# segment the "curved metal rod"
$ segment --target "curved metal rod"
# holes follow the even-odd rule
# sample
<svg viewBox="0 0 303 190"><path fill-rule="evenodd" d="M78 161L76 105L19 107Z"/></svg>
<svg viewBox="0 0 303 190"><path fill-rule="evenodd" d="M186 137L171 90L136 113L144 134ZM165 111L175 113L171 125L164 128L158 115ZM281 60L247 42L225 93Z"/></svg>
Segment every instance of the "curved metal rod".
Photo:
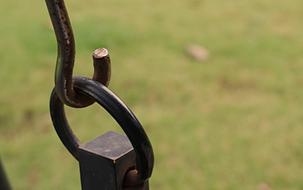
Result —
<svg viewBox="0 0 303 190"><path fill-rule="evenodd" d="M84 97L76 93L73 86L73 71L75 56L75 42L73 33L69 17L63 0L46 0L46 2L49 13L56 36L58 47L57 63L56 67L55 78L55 88L58 95L61 101L65 104L72 107L85 107L91 105L94 101L86 97ZM93 54L94 66L94 75L93 79L105 85L109 85L110 75L110 61L108 52L105 48L95 50Z"/></svg>
<svg viewBox="0 0 303 190"><path fill-rule="evenodd" d="M152 173L154 161L152 146L142 126L130 109L114 94L107 88L98 82L82 77L78 77L74 79L75 88L85 95L93 99L106 110L110 113L112 117L116 120L126 134L133 146L136 153L136 171L129 172L127 179L131 181L132 184L136 183L139 184L148 179ZM78 160L79 156L78 154L79 141L70 128L64 112L64 106L57 94L56 91L53 91L50 103L51 117L56 131L62 142L72 155Z"/></svg>

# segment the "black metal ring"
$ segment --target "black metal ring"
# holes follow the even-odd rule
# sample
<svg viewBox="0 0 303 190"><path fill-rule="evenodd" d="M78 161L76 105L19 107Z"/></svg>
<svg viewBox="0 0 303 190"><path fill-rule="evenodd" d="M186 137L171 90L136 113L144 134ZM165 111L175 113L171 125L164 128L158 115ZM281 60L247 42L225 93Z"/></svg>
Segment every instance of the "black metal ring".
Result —
<svg viewBox="0 0 303 190"><path fill-rule="evenodd" d="M133 146L136 153L136 170L138 170L139 179L144 181L150 177L152 173L154 161L154 157L153 153L152 146L142 126L130 109L112 92L110 90L100 83L83 77L75 77L74 80L75 89L80 93L93 99L106 110L108 111L121 127L126 134ZM56 131L58 135L62 142L72 155L78 160L78 153L79 141L72 131L65 116L64 105L54 90L53 90L50 101L50 109L52 121Z"/></svg>

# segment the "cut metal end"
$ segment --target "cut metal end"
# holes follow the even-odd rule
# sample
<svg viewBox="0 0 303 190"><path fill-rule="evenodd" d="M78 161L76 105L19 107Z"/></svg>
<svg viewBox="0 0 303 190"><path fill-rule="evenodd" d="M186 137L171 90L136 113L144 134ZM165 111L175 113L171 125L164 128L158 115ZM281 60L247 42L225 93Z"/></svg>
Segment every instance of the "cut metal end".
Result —
<svg viewBox="0 0 303 190"><path fill-rule="evenodd" d="M101 83L106 86L110 85L109 84L111 73L111 65L109 53L107 49L105 48L99 48L93 51L93 59L94 71L93 80L97 81Z"/></svg>
<svg viewBox="0 0 303 190"><path fill-rule="evenodd" d="M99 48L95 50L94 49L93 56L96 60L97 59L103 58L108 56L109 54L108 50L105 48Z"/></svg>

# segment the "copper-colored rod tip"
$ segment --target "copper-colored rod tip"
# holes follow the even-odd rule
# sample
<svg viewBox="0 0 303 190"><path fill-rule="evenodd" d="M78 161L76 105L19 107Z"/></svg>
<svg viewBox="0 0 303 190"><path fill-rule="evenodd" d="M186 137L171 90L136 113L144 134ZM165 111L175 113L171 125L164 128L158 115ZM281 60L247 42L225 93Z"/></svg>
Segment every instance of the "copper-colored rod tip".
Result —
<svg viewBox="0 0 303 190"><path fill-rule="evenodd" d="M104 48L97 48L93 53L94 72L93 76L93 80L97 81L101 83L105 86L108 86L110 81L111 73L111 64L108 50Z"/></svg>

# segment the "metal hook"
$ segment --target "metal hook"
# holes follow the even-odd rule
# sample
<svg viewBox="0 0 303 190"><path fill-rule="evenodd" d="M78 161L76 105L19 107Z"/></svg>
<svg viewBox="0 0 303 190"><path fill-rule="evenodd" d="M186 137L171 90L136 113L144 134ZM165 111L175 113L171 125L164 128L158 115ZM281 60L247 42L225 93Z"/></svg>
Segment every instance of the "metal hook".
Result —
<svg viewBox="0 0 303 190"><path fill-rule="evenodd" d="M90 105L95 101L79 94L75 91L73 83L73 71L75 56L75 42L73 33L69 17L63 0L46 0L46 2L49 13L54 29L56 36L58 47L57 63L56 67L55 78L55 89L61 101L65 104L69 106L78 108L81 107L85 107ZM93 54L94 72L93 76L93 80L97 81L101 83L106 86L109 84L110 76L110 60L108 50L104 48L100 48L95 50Z"/></svg>
<svg viewBox="0 0 303 190"><path fill-rule="evenodd" d="M126 105L109 90L105 86L109 85L110 75L110 59L107 49L96 49L93 54L94 72L92 79L81 77L73 77L73 69L75 57L75 43L71 25L65 5L63 0L46 0L47 6L56 36L58 47L58 53L55 77L55 88L51 97L51 115L54 126L62 142L74 157L78 160L79 142L77 138L70 129L64 113L64 104L72 107L79 108L88 106L96 101L107 110L120 125L130 140L136 153L136 168L129 171L125 177L125 183L126 187L134 187L134 185L139 185L146 182L151 175L153 169L154 157L151 144L143 128L132 112L128 109Z"/></svg>

